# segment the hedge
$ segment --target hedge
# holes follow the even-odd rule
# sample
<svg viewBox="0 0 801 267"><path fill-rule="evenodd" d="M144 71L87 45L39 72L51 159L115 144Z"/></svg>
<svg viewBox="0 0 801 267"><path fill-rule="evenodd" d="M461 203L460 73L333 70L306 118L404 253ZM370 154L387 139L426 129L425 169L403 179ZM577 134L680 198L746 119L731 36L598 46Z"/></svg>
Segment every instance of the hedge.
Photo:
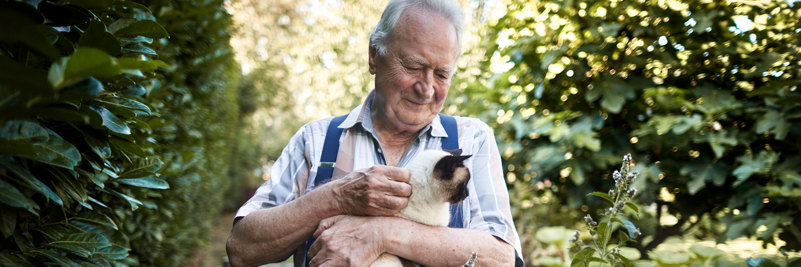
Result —
<svg viewBox="0 0 801 267"><path fill-rule="evenodd" d="M219 0L200 3L151 2L84 0L80 1L3 1L0 5L0 161L0 229L3 235L0 247L0 265L102 265L179 265L206 238L210 223L222 206L231 151L225 144L235 136L237 121L236 90L239 77L231 55L226 32L229 18Z"/></svg>

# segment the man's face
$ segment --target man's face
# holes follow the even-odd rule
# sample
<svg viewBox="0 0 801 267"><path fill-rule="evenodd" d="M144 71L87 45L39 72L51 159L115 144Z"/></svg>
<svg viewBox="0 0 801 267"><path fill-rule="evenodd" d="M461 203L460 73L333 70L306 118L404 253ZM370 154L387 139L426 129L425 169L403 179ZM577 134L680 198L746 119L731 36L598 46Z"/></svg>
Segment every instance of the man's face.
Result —
<svg viewBox="0 0 801 267"><path fill-rule="evenodd" d="M386 55L380 56L371 46L370 55L370 72L376 75L375 79L376 95L373 108L377 111L377 118L387 120L378 123L386 125L398 130L407 130L416 131L430 123L441 109L448 92L455 66L458 50L456 32L448 19L436 13L416 8L410 8L402 14L390 38Z"/></svg>

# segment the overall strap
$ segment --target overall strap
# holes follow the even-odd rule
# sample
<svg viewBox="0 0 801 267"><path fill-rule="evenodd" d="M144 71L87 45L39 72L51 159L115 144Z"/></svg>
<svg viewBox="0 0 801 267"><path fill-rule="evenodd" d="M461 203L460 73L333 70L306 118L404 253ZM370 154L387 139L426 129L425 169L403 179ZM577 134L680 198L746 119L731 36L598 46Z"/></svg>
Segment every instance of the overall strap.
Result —
<svg viewBox="0 0 801 267"><path fill-rule="evenodd" d="M338 127L345 119L347 115L338 116L332 119L329 125L326 133L319 166L317 172L314 182L315 187L330 180L335 166L339 148L339 139L341 136L343 129Z"/></svg>
<svg viewBox="0 0 801 267"><path fill-rule="evenodd" d="M332 119L326 132L324 143L321 155L320 163L317 170L317 174L314 179L314 187L326 182L331 179L334 170L339 148L339 139L343 131L339 126L344 121L348 114L339 116ZM315 241L315 237L310 237L305 244L307 254L311 244ZM309 260L308 255L304 255L305 259L304 266L309 266Z"/></svg>
<svg viewBox="0 0 801 267"><path fill-rule="evenodd" d="M440 113L439 115L441 123L446 132L447 136L442 141L442 150L455 150L459 149L458 140L458 130L456 121L454 117ZM463 217L462 202L458 202L460 203L450 205L450 211L451 215L450 220L448 226L454 228L464 228Z"/></svg>

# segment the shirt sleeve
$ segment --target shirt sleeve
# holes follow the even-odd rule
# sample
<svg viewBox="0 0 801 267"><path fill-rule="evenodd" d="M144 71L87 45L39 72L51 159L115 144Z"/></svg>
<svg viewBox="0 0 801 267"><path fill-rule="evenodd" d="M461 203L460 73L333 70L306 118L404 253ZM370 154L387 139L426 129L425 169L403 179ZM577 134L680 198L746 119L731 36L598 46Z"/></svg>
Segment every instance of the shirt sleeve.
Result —
<svg viewBox="0 0 801 267"><path fill-rule="evenodd" d="M473 135L464 137L473 138L471 148L473 153L471 165L473 187L470 193L470 212L468 228L485 231L515 247L517 260L522 263L520 240L512 218L508 191L503 174L502 162L492 129L484 123L477 120L470 121L476 128Z"/></svg>
<svg viewBox="0 0 801 267"><path fill-rule="evenodd" d="M256 192L237 212L234 222L259 209L277 206L288 202L297 197L298 193L305 184L308 179L310 164L308 160L309 150L309 125L306 125L296 132L273 165L270 171L270 178L258 188Z"/></svg>

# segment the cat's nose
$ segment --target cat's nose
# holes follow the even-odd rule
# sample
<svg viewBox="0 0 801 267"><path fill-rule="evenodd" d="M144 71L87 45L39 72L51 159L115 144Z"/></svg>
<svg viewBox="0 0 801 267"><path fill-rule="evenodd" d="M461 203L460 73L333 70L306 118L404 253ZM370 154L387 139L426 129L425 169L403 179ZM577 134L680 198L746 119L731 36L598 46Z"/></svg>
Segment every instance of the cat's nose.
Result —
<svg viewBox="0 0 801 267"><path fill-rule="evenodd" d="M453 193L453 194L449 200L450 203L453 204L460 202L469 196L469 191L467 185L467 180L464 181L459 183Z"/></svg>

